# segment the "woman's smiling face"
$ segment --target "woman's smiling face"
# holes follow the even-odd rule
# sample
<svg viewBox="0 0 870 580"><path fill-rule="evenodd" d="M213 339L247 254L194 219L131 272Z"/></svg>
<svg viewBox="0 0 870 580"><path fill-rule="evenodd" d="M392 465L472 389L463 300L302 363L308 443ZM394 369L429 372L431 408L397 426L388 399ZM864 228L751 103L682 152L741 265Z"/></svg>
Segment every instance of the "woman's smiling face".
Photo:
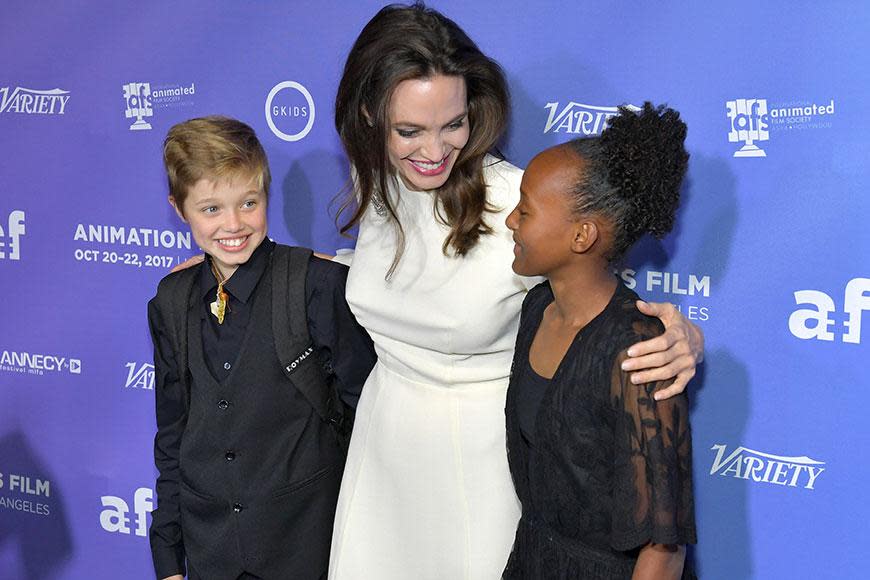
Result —
<svg viewBox="0 0 870 580"><path fill-rule="evenodd" d="M462 77L439 75L430 78L405 80L399 83L394 90L390 101L387 146L390 162L399 177L408 189L418 191L435 190L444 185L449 177L459 153L468 141L470 133L467 111L466 83Z"/></svg>

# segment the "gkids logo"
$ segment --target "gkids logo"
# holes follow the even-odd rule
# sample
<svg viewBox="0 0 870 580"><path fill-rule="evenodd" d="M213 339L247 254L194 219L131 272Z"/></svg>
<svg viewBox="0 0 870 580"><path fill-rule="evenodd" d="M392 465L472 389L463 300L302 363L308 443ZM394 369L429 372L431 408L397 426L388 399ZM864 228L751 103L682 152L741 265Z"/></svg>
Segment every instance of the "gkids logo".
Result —
<svg viewBox="0 0 870 580"><path fill-rule="evenodd" d="M8 217L6 232L0 225L0 259L20 260L20 238L26 233L25 224L25 212L21 210L13 210Z"/></svg>
<svg viewBox="0 0 870 580"><path fill-rule="evenodd" d="M304 86L294 81L284 81L274 86L269 93L265 102L265 115L267 123L273 134L284 141L293 142L304 138L310 131L313 126L315 115L315 106L312 96Z"/></svg>
<svg viewBox="0 0 870 580"><path fill-rule="evenodd" d="M150 83L134 83L123 85L123 94L126 104L125 117L129 119L134 118L136 119L129 128L131 130L149 130L153 127L143 118L153 116L153 112L151 100L151 92Z"/></svg>
<svg viewBox="0 0 870 580"><path fill-rule="evenodd" d="M563 131L570 134L581 134L586 136L599 134L607 127L609 119L618 114L618 107L612 106L593 106L572 101L560 110L558 102L547 103L545 108L549 110L549 115L543 133L549 132L558 133ZM624 106L633 111L639 111L638 107L629 104Z"/></svg>
<svg viewBox="0 0 870 580"><path fill-rule="evenodd" d="M131 534L131 521L129 504L123 499L115 496L101 496L101 503L104 508L100 515L100 523L102 528L107 531L113 533ZM135 536L146 537L148 528L147 515L153 511L153 490L142 486L135 491L133 501L133 512L135 516Z"/></svg>
<svg viewBox="0 0 870 580"><path fill-rule="evenodd" d="M758 483L765 483L793 487L801 487L812 490L818 477L825 469L825 463L811 459L807 456L793 457L775 455L757 451L741 446L726 454L727 445L715 443L710 450L717 451L710 470L710 474L749 480Z"/></svg>
<svg viewBox="0 0 870 580"><path fill-rule="evenodd" d="M65 108L69 98L69 92L58 88L50 90L39 90L17 87L10 93L8 87L1 87L0 92L0 113L14 113L36 115L65 115Z"/></svg>
<svg viewBox="0 0 870 580"><path fill-rule="evenodd" d="M769 117L766 99L738 99L726 102L727 114L730 120L730 130L728 136L729 142L735 143L743 141L744 145L734 153L733 157L766 157L765 151L757 146L755 141L769 141Z"/></svg>
<svg viewBox="0 0 870 580"><path fill-rule="evenodd" d="M136 388L146 390L154 390L154 365L149 363L144 363L138 364L135 362L126 362L127 374L125 388Z"/></svg>
<svg viewBox="0 0 870 580"><path fill-rule="evenodd" d="M814 308L804 308L794 311L789 318L789 328L792 334L801 339L814 339L833 342L835 336L830 327L836 322L830 316L837 311L833 298L826 293L816 290L802 290L794 292L796 305L810 305ZM861 343L861 331L862 315L865 310L870 310L870 278L854 278L847 283L844 294L844 311L847 317L843 324L846 330L842 337L842 342L857 344Z"/></svg>

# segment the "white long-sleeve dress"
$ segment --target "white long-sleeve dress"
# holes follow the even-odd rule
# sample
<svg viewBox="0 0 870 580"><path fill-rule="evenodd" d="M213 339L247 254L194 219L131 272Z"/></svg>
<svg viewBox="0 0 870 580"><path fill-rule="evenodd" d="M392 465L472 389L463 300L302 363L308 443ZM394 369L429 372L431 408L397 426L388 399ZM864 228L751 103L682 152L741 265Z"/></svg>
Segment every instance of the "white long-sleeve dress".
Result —
<svg viewBox="0 0 870 580"><path fill-rule="evenodd" d="M505 399L521 304L531 281L512 273L513 241L504 221L518 201L522 171L506 162L488 159L485 173L489 203L499 210L484 217L495 233L483 237L465 257L445 256L441 248L449 229L435 218L432 194L407 190L402 184L392 192L405 233L406 248L392 277L385 279L396 250L395 227L371 207L362 220L347 283L347 299L357 320L371 334L379 360L367 381L360 400L336 514L329 577L335 580L480 580L500 578L510 552L520 512L507 464L505 437Z"/></svg>

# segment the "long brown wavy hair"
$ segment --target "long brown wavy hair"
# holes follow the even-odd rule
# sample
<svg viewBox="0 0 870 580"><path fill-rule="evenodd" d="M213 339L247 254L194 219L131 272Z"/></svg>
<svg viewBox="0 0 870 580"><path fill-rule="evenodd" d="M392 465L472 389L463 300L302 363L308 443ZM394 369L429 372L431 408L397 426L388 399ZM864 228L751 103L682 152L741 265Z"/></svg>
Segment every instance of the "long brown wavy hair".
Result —
<svg viewBox="0 0 870 580"><path fill-rule="evenodd" d="M356 173L356 188L349 187L339 209L338 218L352 210L349 220L339 228L343 234L358 224L376 194L397 228L397 251L387 277L394 271L404 250L404 231L392 202L387 194L389 179L397 179L388 158L389 107L392 95L398 83L411 79L427 79L439 74L462 77L466 83L470 134L468 142L460 152L447 182L434 192L435 202L434 215L451 228L441 248L446 255L450 248L457 256L464 256L475 246L481 236L492 232L483 219L483 213L492 209L487 205L483 165L484 156L492 150L506 128L509 112L509 92L501 67L485 55L455 22L419 2L410 6L390 5L380 10L363 29L348 55L335 103L335 123L347 155Z"/></svg>

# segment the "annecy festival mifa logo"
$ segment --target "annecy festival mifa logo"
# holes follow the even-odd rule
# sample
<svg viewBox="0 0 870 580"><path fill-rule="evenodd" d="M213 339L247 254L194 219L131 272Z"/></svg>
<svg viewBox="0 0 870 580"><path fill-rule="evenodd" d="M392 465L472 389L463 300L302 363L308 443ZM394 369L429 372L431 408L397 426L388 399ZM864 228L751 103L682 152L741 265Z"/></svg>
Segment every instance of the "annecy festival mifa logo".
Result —
<svg viewBox="0 0 870 580"><path fill-rule="evenodd" d="M756 142L769 140L769 117L766 99L738 99L726 102L727 115L730 120L730 130L728 134L729 142L734 143L743 142L744 144L738 151L734 152L734 157L766 157L765 151L756 145Z"/></svg>
<svg viewBox="0 0 870 580"><path fill-rule="evenodd" d="M7 228L5 233L2 226L0 226L0 259L16 260L20 260L20 238L26 233L25 224L25 212L21 210L13 210L8 217Z"/></svg>
<svg viewBox="0 0 870 580"><path fill-rule="evenodd" d="M136 118L129 128L131 130L149 130L153 127L143 118L153 116L153 111L151 101L151 94L150 83L133 83L123 85L123 94L126 104L125 117L129 119Z"/></svg>

